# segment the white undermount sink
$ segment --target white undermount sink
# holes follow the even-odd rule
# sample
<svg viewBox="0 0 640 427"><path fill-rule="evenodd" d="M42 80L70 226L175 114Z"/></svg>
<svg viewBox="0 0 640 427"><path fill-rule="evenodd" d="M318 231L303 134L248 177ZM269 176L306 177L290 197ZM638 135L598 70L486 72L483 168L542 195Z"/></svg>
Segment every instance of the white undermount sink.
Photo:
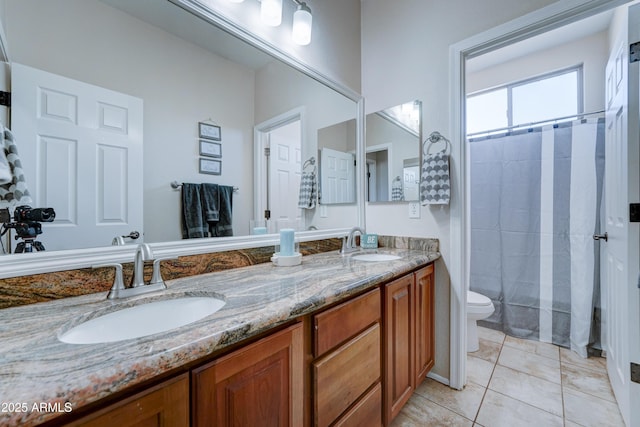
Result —
<svg viewBox="0 0 640 427"><path fill-rule="evenodd" d="M223 300L218 298L201 296L190 296L150 302L118 310L86 321L61 334L58 338L61 342L72 344L92 344L113 342L142 337L171 330L197 321L220 310L225 304Z"/></svg>
<svg viewBox="0 0 640 427"><path fill-rule="evenodd" d="M397 260L401 258L400 256L390 254L376 253L367 253L355 255L350 258L360 261L375 262L388 261Z"/></svg>

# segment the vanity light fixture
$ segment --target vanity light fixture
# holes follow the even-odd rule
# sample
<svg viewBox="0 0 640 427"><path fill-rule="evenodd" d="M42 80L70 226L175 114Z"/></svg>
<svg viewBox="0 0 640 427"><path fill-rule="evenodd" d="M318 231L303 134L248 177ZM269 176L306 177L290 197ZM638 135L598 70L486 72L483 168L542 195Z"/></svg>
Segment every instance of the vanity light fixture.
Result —
<svg viewBox="0 0 640 427"><path fill-rule="evenodd" d="M299 45L306 45L310 44L312 27L312 17L311 10L305 2L300 0L292 0L297 6L297 10L293 13L292 36L292 40ZM258 0L261 2L260 15L262 22L270 26L276 27L280 25L282 20L283 0ZM245 0L227 0L232 3L241 3Z"/></svg>
<svg viewBox="0 0 640 427"><path fill-rule="evenodd" d="M308 45L311 40L312 18L311 10L310 9L305 2L300 2L297 9L294 13L293 17L292 38L295 43L299 45Z"/></svg>

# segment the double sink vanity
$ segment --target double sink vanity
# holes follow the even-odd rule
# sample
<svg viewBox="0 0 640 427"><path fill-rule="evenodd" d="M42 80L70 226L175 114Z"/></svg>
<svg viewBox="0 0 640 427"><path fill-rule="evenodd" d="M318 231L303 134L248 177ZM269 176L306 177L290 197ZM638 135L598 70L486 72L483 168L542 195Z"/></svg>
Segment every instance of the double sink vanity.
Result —
<svg viewBox="0 0 640 427"><path fill-rule="evenodd" d="M0 354L0 426L79 425L101 426L126 425L205 426L249 425L306 426L388 425L434 364L434 261L441 256L438 252L404 249L381 248L342 256L336 251L304 256L301 266L277 267L268 263L167 281L167 290L119 299L108 299L101 293L0 310L0 339L3 348Z"/></svg>

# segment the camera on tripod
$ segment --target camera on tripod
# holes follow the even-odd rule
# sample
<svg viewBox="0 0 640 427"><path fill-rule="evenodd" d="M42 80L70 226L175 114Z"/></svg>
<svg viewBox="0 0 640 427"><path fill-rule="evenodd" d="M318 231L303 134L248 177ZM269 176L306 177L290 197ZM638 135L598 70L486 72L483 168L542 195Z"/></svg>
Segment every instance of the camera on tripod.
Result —
<svg viewBox="0 0 640 427"><path fill-rule="evenodd" d="M43 232L41 222L52 222L55 218L55 212L53 208L32 208L26 204L15 208L13 220L11 223L11 217L8 208L0 209L0 222L2 222L4 228L0 234L1 237L10 229L15 229L15 239L23 239L24 241L17 244L15 253L32 252L34 247L37 251L45 250L44 245L34 239Z"/></svg>

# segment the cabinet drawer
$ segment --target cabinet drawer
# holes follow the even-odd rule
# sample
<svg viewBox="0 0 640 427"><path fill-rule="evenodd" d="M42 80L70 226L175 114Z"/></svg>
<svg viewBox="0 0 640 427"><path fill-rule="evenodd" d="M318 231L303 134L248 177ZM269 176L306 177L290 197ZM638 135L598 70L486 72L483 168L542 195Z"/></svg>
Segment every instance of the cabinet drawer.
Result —
<svg viewBox="0 0 640 427"><path fill-rule="evenodd" d="M315 405L314 410L316 426L328 426L360 397L367 389L380 380L381 374L381 338L380 325L376 323L344 345L317 361L313 363Z"/></svg>
<svg viewBox="0 0 640 427"><path fill-rule="evenodd" d="M382 426L382 388L381 383L377 383L375 387L370 391L350 410L333 426L337 427L378 427Z"/></svg>
<svg viewBox="0 0 640 427"><path fill-rule="evenodd" d="M375 290L314 316L315 337L314 348L315 349L314 356L318 357L327 351L346 341L360 332L370 325L379 320L381 316L381 298L379 288Z"/></svg>

